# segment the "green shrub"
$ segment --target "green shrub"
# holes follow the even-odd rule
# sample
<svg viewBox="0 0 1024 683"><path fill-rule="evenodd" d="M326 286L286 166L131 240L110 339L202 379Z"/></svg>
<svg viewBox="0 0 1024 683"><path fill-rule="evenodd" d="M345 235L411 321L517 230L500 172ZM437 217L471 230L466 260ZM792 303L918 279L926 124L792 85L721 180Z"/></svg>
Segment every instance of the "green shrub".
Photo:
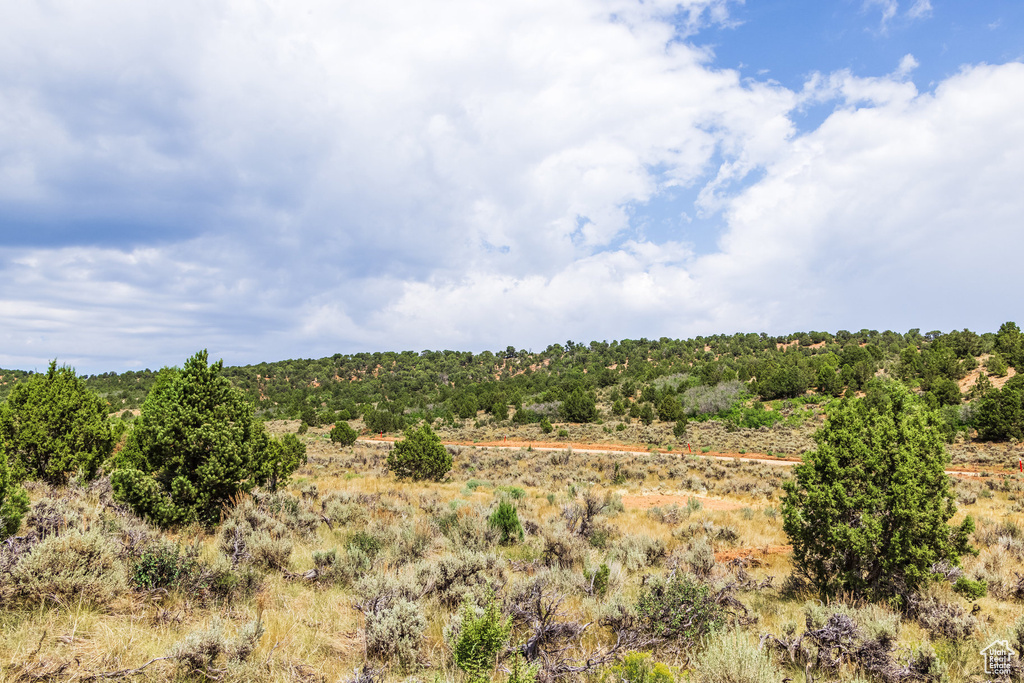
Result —
<svg viewBox="0 0 1024 683"><path fill-rule="evenodd" d="M986 371L990 374L999 377L1007 376L1008 370L1008 365L1004 357L999 353L995 351L986 362Z"/></svg>
<svg viewBox="0 0 1024 683"><path fill-rule="evenodd" d="M286 434L281 437L271 439L268 445L265 456L258 462L259 472L256 481L270 491L276 491L281 483L286 482L294 471L307 462L306 445L299 440L295 435Z"/></svg>
<svg viewBox="0 0 1024 683"><path fill-rule="evenodd" d="M332 442L344 446L348 446L354 444L359 434L346 422L340 421L330 430L330 438Z"/></svg>
<svg viewBox="0 0 1024 683"><path fill-rule="evenodd" d="M553 426L546 416L540 420L540 428L544 434L549 434L553 431Z"/></svg>
<svg viewBox="0 0 1024 683"><path fill-rule="evenodd" d="M685 438L687 434L687 420L684 414L683 416L676 420L673 429L673 434L676 438L681 439Z"/></svg>
<svg viewBox="0 0 1024 683"><path fill-rule="evenodd" d="M675 396L670 394L665 394L657 404L657 411L658 419L664 422L675 422L683 415L681 406Z"/></svg>
<svg viewBox="0 0 1024 683"><path fill-rule="evenodd" d="M487 672L494 668L499 654L504 648L511 632L511 618L502 616L498 608L497 602L492 598L487 604L480 616L476 616L472 605L467 601L464 606L461 625L452 642L453 658L457 666L468 674L471 681L485 681Z"/></svg>
<svg viewBox="0 0 1024 683"><path fill-rule="evenodd" d="M452 457L436 435L425 423L417 430L406 430L404 439L395 443L387 458L388 467L397 477L418 480L428 479L439 481L449 472L452 466Z"/></svg>
<svg viewBox="0 0 1024 683"><path fill-rule="evenodd" d="M560 408L560 414L567 422L580 423L592 422L597 418L596 399L594 394L581 388L576 388L567 395Z"/></svg>
<svg viewBox="0 0 1024 683"><path fill-rule="evenodd" d="M526 497L526 493L523 488L516 486L501 486L497 489L509 498L513 500L520 500Z"/></svg>
<svg viewBox="0 0 1024 683"><path fill-rule="evenodd" d="M675 678L667 665L660 662L653 662L650 653L630 652L625 654L621 662L612 666L603 678L605 683L674 683Z"/></svg>
<svg viewBox="0 0 1024 683"><path fill-rule="evenodd" d="M12 481L12 479L2 441L2 434L0 434L0 541L16 533L29 506L28 496L25 490Z"/></svg>
<svg viewBox="0 0 1024 683"><path fill-rule="evenodd" d="M980 439L1000 441L1011 439L1020 440L1024 439L1024 380L1016 381L1023 375L1018 375L1013 378L1000 390L991 390L978 401L974 418Z"/></svg>
<svg viewBox="0 0 1024 683"><path fill-rule="evenodd" d="M383 545L380 539L364 530L358 530L350 536L347 546L356 549L370 558L371 560L375 558L382 549Z"/></svg>
<svg viewBox="0 0 1024 683"><path fill-rule="evenodd" d="M57 368L54 360L45 374L37 374L13 386L4 405L0 407L0 444L6 453L10 479L15 482L38 478L52 484L63 484L70 475L80 472L92 479L103 460L112 452L114 436L107 417L107 405L68 367Z"/></svg>
<svg viewBox="0 0 1024 683"><path fill-rule="evenodd" d="M985 581L977 581L968 579L964 576L960 576L954 584L953 590L970 600L976 600L987 595L987 585Z"/></svg>
<svg viewBox="0 0 1024 683"><path fill-rule="evenodd" d="M491 527L496 529L501 533L500 541L501 545L512 545L522 540L524 536L524 531L519 519L516 507L510 502L502 500L489 518L488 522Z"/></svg>
<svg viewBox="0 0 1024 683"><path fill-rule="evenodd" d="M196 545L183 550L180 546L164 541L159 541L141 552L132 559L129 574L130 580L135 586L144 590L163 589L175 589L181 587L190 587L203 568L198 559L199 549Z"/></svg>
<svg viewBox="0 0 1024 683"><path fill-rule="evenodd" d="M564 429L559 429L557 434L559 438L567 438L568 436L568 432L567 430L563 428Z"/></svg>
<svg viewBox="0 0 1024 683"><path fill-rule="evenodd" d="M604 596L607 592L609 586L610 570L606 563L602 563L596 571L586 573L585 577L590 586L591 592L595 595L600 596Z"/></svg>
<svg viewBox="0 0 1024 683"><path fill-rule="evenodd" d="M160 372L123 450L115 458L111 480L115 499L130 506L139 514L163 527L195 521L212 526L219 521L222 506L238 494L247 492L271 475L266 463L271 442L261 421L256 420L253 405L221 375L223 361L208 366L205 349L188 359L181 370L167 369ZM278 470L278 476L284 478L283 470Z"/></svg>
<svg viewBox="0 0 1024 683"><path fill-rule="evenodd" d="M505 683L535 683L539 669L540 664L528 664L521 653L516 652L512 658L509 675Z"/></svg>
<svg viewBox="0 0 1024 683"><path fill-rule="evenodd" d="M371 409L366 411L364 415L364 422L367 428L373 433L398 431L403 428L405 421L404 416L395 414L389 410L375 410Z"/></svg>

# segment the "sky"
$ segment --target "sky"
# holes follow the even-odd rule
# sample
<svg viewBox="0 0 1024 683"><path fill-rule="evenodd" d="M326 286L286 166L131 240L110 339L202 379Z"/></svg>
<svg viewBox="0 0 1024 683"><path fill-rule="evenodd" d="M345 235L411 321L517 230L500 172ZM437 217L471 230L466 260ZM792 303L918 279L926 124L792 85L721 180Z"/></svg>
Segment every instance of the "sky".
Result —
<svg viewBox="0 0 1024 683"><path fill-rule="evenodd" d="M176 365L202 347L229 365L384 350L544 348L553 342L858 329L995 331L1006 320L1022 321L1018 257L1024 250L1024 8L1018 0L618 0L385 2L188 0L145 4L134 0L29 0L0 6L0 367L42 370L53 357L87 374Z"/></svg>

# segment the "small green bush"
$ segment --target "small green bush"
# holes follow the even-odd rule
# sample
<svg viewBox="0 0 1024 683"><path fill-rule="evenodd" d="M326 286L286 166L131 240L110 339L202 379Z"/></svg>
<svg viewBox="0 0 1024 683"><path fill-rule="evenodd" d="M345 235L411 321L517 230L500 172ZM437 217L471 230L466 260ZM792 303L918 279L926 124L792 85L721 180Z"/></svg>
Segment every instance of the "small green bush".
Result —
<svg viewBox="0 0 1024 683"><path fill-rule="evenodd" d="M568 436L568 432L567 430L563 428L564 429L559 429L557 434L559 438L567 438Z"/></svg>
<svg viewBox="0 0 1024 683"><path fill-rule="evenodd" d="M22 519L29 507L29 502L27 493L24 489L13 482L11 476L3 446L2 435L0 435L0 541L16 533L20 526Z"/></svg>
<svg viewBox="0 0 1024 683"><path fill-rule="evenodd" d="M452 457L436 435L428 425L424 424L417 430L406 430L404 439L395 443L387 458L388 468L400 478L419 480L429 479L439 481L449 472L452 466Z"/></svg>
<svg viewBox="0 0 1024 683"><path fill-rule="evenodd" d="M602 563L596 571L586 573L585 577L590 586L593 594L599 596L604 596L607 592L609 586L610 570L606 563Z"/></svg>
<svg viewBox="0 0 1024 683"><path fill-rule="evenodd" d="M540 422L540 428L544 434L549 434L553 431L553 426L546 416Z"/></svg>
<svg viewBox="0 0 1024 683"><path fill-rule="evenodd" d="M272 476L283 480L285 470L266 470L271 441L262 422L256 419L254 405L222 375L223 361L209 365L205 349L189 358L182 369L164 369L158 375L123 449L113 458L111 480L115 499L130 506L136 513L161 526L171 526L195 521L212 527L219 522L223 505L241 493L246 493Z"/></svg>
<svg viewBox="0 0 1024 683"><path fill-rule="evenodd" d="M611 667L603 678L604 683L674 683L675 678L671 670L666 664L659 662L652 662L652 657L649 653L629 652L623 658L621 662Z"/></svg>
<svg viewBox="0 0 1024 683"><path fill-rule="evenodd" d="M286 434L279 438L270 439L265 455L260 462L258 475L256 481L270 491L276 491L281 483L286 482L291 475L298 467L307 462L306 445L299 440L295 435Z"/></svg>
<svg viewBox="0 0 1024 683"><path fill-rule="evenodd" d="M976 600L987 595L987 582L971 580L961 575L956 581L954 585L953 590L970 600Z"/></svg>
<svg viewBox="0 0 1024 683"><path fill-rule="evenodd" d="M354 444L357 438L358 434L347 422L339 421L330 432L330 438L332 442L344 446L348 446Z"/></svg>
<svg viewBox="0 0 1024 683"><path fill-rule="evenodd" d="M539 669L540 664L528 664L521 653L517 652L512 657L509 675L505 683L535 683Z"/></svg>
<svg viewBox="0 0 1024 683"><path fill-rule="evenodd" d="M91 479L102 462L113 451L114 435L107 417L108 407L68 366L58 368L54 360L46 372L34 375L14 385L0 411L0 446L5 451L11 481L19 483L27 479L40 479L52 484L62 484L72 475L80 471ZM4 493L0 487L0 505Z"/></svg>
<svg viewBox="0 0 1024 683"><path fill-rule="evenodd" d="M501 535L499 542L503 545L512 545L523 540L524 531L519 519L516 507L509 501L502 500L489 518L489 525L499 531Z"/></svg>
<svg viewBox="0 0 1024 683"><path fill-rule="evenodd" d="M452 643L453 658L457 666L468 674L471 681L487 681L487 672L494 668L498 655L504 648L511 632L511 618L501 616L496 601L492 598L487 604L480 616L476 616L472 605L467 601L464 607L461 625Z"/></svg>
<svg viewBox="0 0 1024 683"><path fill-rule="evenodd" d="M202 567L198 559L199 549L196 545L183 550L180 546L165 541L161 541L145 549L132 560L129 575L132 583L143 590L162 589L171 589L190 585L194 577L200 573Z"/></svg>

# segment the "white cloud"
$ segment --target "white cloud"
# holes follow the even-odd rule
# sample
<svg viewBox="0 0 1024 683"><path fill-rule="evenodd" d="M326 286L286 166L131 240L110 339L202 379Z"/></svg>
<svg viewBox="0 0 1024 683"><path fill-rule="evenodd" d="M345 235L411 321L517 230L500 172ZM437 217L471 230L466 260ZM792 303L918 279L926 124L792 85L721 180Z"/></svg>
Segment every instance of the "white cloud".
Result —
<svg viewBox="0 0 1024 683"><path fill-rule="evenodd" d="M900 14L901 3L897 0L864 0L862 7L865 12L876 7L881 13L880 20L880 29L882 33L886 33L892 21L898 18L905 20L913 21L928 18L932 13L932 8L930 0L914 0L904 12Z"/></svg>
<svg viewBox="0 0 1024 683"><path fill-rule="evenodd" d="M939 274L966 269L964 243L999 244L1003 254L1021 246L1012 218L1020 214L1022 66L971 68L923 94L907 79L917 62L908 54L891 76L864 80L846 71L814 76L800 94L709 67L707 53L679 40L708 22L729 23L728 4L717 0L516 2L386 5L318 2L250 4L226 0L141 9L134 3L62 2L19 6L0 31L0 211L37 230L9 234L0 257L0 364L24 367L57 355L90 370L178 362L201 346L232 363L380 348L545 346L553 341L818 327L915 325L931 290L962 304L1002 277L996 268L962 279ZM721 223L721 253L697 255L680 232L656 244L640 238L643 206L669 187L694 192L699 216ZM818 130L797 137L790 114L812 102L837 108ZM961 326L972 322L955 310L931 305L926 314ZM921 311L907 308L905 292L921 298ZM984 315L1009 302L990 296Z"/></svg>
<svg viewBox="0 0 1024 683"><path fill-rule="evenodd" d="M912 19L924 18L930 16L932 12L932 6L930 0L915 0L911 7L907 10L907 16Z"/></svg>

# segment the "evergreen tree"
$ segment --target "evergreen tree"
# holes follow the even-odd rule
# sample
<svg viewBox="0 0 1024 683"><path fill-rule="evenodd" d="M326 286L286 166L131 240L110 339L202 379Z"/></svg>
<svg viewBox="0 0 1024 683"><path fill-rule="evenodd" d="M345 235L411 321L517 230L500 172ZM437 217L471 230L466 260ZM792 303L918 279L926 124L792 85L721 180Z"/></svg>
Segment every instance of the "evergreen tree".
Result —
<svg viewBox="0 0 1024 683"><path fill-rule="evenodd" d="M86 388L84 381L68 366L58 368L54 360L45 374L34 375L11 390L7 402L0 410L0 428L13 481L19 482L28 479L39 479L52 484L63 484L69 475L80 471L88 478L93 477L101 463L112 451L114 438L107 416L107 406L96 394Z"/></svg>
<svg viewBox="0 0 1024 683"><path fill-rule="evenodd" d="M578 423L591 422L597 418L596 399L593 393L578 387L571 391L562 403L561 412L564 419L569 422Z"/></svg>
<svg viewBox="0 0 1024 683"><path fill-rule="evenodd" d="M346 421L339 421L330 432L330 438L332 442L345 446L354 444L357 438L358 434Z"/></svg>
<svg viewBox="0 0 1024 683"><path fill-rule="evenodd" d="M145 403L125 447L116 457L111 479L116 499L129 505L141 515L162 526L196 521L210 525L218 522L222 506L233 497L268 479L274 469L267 464L272 446L263 423L254 418L254 406L221 375L222 361L209 365L205 349L188 359L181 370L163 369ZM277 479L287 478L286 468L276 470Z"/></svg>
<svg viewBox="0 0 1024 683"><path fill-rule="evenodd" d="M256 479L256 483L272 491L276 491L281 483L287 480L296 469L307 462L307 446L292 434L286 434L279 438L271 439L268 445L266 456L258 462L259 472Z"/></svg>
<svg viewBox="0 0 1024 683"><path fill-rule="evenodd" d="M387 459L388 468L400 478L419 480L427 479L440 480L452 468L452 458L438 437L426 423L418 429L410 429L405 432L405 439L396 442Z"/></svg>
<svg viewBox="0 0 1024 683"><path fill-rule="evenodd" d="M794 563L825 597L845 592L879 598L918 588L928 580L930 566L943 559L957 564L961 556L969 551L968 540L974 524L970 516L955 529L946 523L957 511L944 469L949 460L940 435L940 417L926 409L902 386L891 382L884 386L889 398L872 403L844 398L815 436L818 449L807 454L784 486L786 493L782 503L784 529L794 546Z"/></svg>

